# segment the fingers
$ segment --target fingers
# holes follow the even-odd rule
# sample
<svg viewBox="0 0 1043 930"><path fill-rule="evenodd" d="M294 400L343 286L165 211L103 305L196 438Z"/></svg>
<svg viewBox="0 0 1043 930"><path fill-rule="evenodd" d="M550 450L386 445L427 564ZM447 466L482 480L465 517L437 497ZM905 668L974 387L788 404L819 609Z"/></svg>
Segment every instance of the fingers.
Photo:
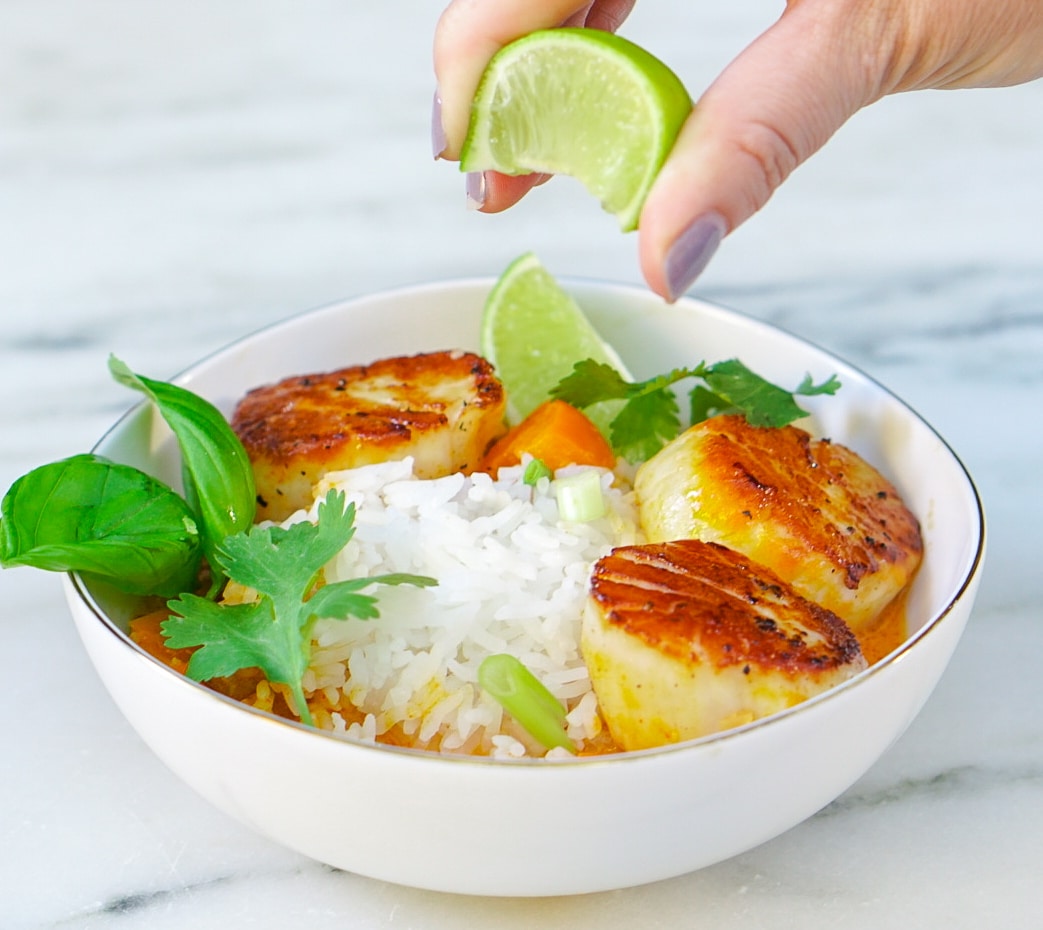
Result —
<svg viewBox="0 0 1043 930"><path fill-rule="evenodd" d="M798 165L818 149L853 113L880 93L852 35L814 17L813 4L797 4L742 54L720 76L697 103L645 203L639 222L639 249L642 271L651 289L672 301L687 290L708 262L721 239L766 203L774 191Z"/></svg>
<svg viewBox="0 0 1043 930"><path fill-rule="evenodd" d="M519 176L507 176L491 170L480 174L476 173L467 175L466 195L469 208L486 213L498 213L517 203L529 190L549 180L550 175L537 173Z"/></svg>
<svg viewBox="0 0 1043 930"><path fill-rule="evenodd" d="M634 7L636 0L600 0L589 5L585 18L578 24L594 29L611 32L616 32Z"/></svg>
<svg viewBox="0 0 1043 930"><path fill-rule="evenodd" d="M1002 0L993 4L959 2L933 8L918 3L791 0L780 20L738 57L706 91L686 125L646 201L638 226L641 269L652 289L671 301L688 289L707 264L722 238L762 207L791 172L820 148L857 110L889 93L910 89L996 85L1028 80L1043 73L1043 7L1035 0Z"/></svg>
<svg viewBox="0 0 1043 930"><path fill-rule="evenodd" d="M519 0L453 0L442 14L435 33L434 62L440 105L434 117L432 131L436 156L457 160L466 133L470 105L485 67L494 54L507 43L530 32L564 24L587 25L593 28L614 29L625 18L635 0Z"/></svg>

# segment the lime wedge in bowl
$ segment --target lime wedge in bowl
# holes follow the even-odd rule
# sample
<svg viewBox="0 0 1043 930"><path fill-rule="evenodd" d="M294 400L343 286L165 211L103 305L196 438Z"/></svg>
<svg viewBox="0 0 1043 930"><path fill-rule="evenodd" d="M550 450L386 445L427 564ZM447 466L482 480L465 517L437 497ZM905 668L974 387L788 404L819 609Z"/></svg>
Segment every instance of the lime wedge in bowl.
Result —
<svg viewBox="0 0 1043 930"><path fill-rule="evenodd" d="M559 284L531 251L514 260L495 283L485 302L481 322L481 353L495 368L507 394L509 419L516 423L548 398L560 380L571 373L576 363L588 359L611 365L630 381L631 377L614 350L599 335L578 304ZM583 410L605 435L609 436L609 425L622 403L607 400Z"/></svg>
<svg viewBox="0 0 1043 930"><path fill-rule="evenodd" d="M616 215L623 230L636 229L643 201L694 105L682 82L663 62L630 41L600 30L564 28L534 32L505 46L489 62L473 101L469 130L461 154L461 168L468 172L491 170L510 175L539 172L572 175L600 200L605 210Z"/></svg>

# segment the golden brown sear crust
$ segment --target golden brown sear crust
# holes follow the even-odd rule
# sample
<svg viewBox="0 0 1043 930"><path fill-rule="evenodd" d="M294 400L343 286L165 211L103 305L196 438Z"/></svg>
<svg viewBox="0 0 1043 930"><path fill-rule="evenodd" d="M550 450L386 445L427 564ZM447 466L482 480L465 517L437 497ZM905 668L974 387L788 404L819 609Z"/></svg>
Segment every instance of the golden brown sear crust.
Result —
<svg viewBox="0 0 1043 930"><path fill-rule="evenodd" d="M801 597L773 572L718 544L683 540L672 542L618 548L596 564L591 581L591 595L609 622L678 660L704 662L718 668L753 663L763 669L775 669L796 675L849 665L861 655L858 640L838 616Z"/></svg>
<svg viewBox="0 0 1043 930"><path fill-rule="evenodd" d="M800 596L776 574L723 546L694 539L618 548L595 564L583 627L583 652L604 719L617 743L625 749L646 748L717 732L775 713L836 685L867 667L856 637L839 617Z"/></svg>
<svg viewBox="0 0 1043 930"><path fill-rule="evenodd" d="M313 485L327 472L413 457L415 473L427 479L476 467L489 444L504 431L505 391L487 361L471 352L445 351L392 358L330 372L297 376L251 390L239 403L232 417L232 427L243 443L254 466L259 502L258 519L281 520L296 510L311 505Z"/></svg>
<svg viewBox="0 0 1043 930"><path fill-rule="evenodd" d="M764 429L751 426L743 417L727 415L713 418L691 428L640 469L635 483L641 507L642 523L649 539L660 540L694 537L721 542L740 551L790 581L804 595L840 615L857 630L868 626L911 579L921 559L923 546L918 523L890 482L850 449L826 440L816 440L799 428Z"/></svg>

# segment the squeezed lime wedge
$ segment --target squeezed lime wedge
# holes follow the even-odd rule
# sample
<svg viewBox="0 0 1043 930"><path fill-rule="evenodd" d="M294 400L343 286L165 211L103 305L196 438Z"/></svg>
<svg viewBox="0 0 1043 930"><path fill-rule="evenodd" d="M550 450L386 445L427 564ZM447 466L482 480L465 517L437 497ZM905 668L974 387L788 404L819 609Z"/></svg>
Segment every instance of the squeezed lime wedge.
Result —
<svg viewBox="0 0 1043 930"><path fill-rule="evenodd" d="M633 380L616 352L597 332L575 300L565 291L534 254L529 252L514 260L501 275L487 297L481 322L480 347L482 354L495 368L508 396L508 420L517 422L550 397L550 391L573 370L575 363L588 359L611 365L628 380ZM607 437L609 425L621 406L620 401L607 401L587 407L584 411Z"/></svg>
<svg viewBox="0 0 1043 930"><path fill-rule="evenodd" d="M562 28L534 32L505 46L490 60L473 100L469 130L461 154L461 168L466 171L494 170L509 175L542 172L574 176L616 217L624 231L636 228L643 202L694 104L679 78L663 62L633 43L611 33L589 29Z"/></svg>

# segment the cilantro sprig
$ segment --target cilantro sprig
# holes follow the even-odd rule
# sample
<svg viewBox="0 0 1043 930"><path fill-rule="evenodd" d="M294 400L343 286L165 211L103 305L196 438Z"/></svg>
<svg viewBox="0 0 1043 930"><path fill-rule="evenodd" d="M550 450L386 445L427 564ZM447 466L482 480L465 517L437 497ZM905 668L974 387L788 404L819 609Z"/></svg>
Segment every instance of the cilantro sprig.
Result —
<svg viewBox="0 0 1043 930"><path fill-rule="evenodd" d="M354 536L355 509L342 492L332 489L319 505L316 523L300 522L287 527L258 526L228 537L218 546L214 556L229 579L256 591L259 599L249 604L221 604L187 592L167 603L173 614L161 624L168 647L196 647L185 673L198 682L230 675L242 669L257 667L272 681L289 686L300 718L307 724L313 723L304 695L302 680L311 656L311 630L317 619L378 618L375 596L360 591L372 584L430 586L437 583L434 578L404 573L393 573L320 585L321 570Z"/></svg>
<svg viewBox="0 0 1043 930"><path fill-rule="evenodd" d="M269 680L289 686L302 722L313 723L301 685L310 660L312 627L317 619L377 618L376 597L361 590L375 584L429 586L438 583L432 578L398 572L322 585L321 570L353 537L355 510L342 492L331 491L319 505L317 523L303 522L286 527L253 525L256 501L252 469L243 445L216 406L185 389L138 375L117 358L110 357L109 368L115 380L146 395L171 427L181 451L185 496L138 469L94 455L78 455L37 468L20 478L0 500L0 566L28 565L50 571L76 571L107 582L130 594L165 597L172 615L160 625L169 648L195 647L186 674L199 682L226 676L245 668L259 667ZM256 601L239 605L214 602L227 578L258 592ZM188 592L197 585L204 557L213 580L204 597Z"/></svg>
<svg viewBox="0 0 1043 930"><path fill-rule="evenodd" d="M808 374L792 392L780 387L753 372L737 359L680 368L642 381L628 382L613 366L588 359L575 364L573 372L560 381L550 394L581 409L602 401L621 400L624 404L611 423L609 439L616 453L629 461L637 462L649 459L681 431L680 404L672 386L689 378L700 381L689 392L689 423L694 424L717 414L740 413L754 426L782 427L806 415L806 411L796 402L795 397L835 393L841 385L835 374L816 385Z"/></svg>

